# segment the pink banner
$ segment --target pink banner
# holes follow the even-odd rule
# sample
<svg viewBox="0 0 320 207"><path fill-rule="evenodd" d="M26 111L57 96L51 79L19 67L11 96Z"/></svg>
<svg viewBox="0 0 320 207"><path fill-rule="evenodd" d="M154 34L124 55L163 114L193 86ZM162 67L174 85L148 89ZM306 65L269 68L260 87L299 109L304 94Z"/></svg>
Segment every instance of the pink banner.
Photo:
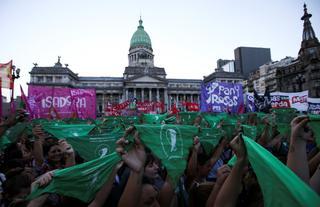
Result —
<svg viewBox="0 0 320 207"><path fill-rule="evenodd" d="M37 86L29 85L28 92L28 100L30 108L32 112L33 118L69 118L73 117L84 118L96 118L96 93L95 89L87 89L73 88L59 87Z"/></svg>

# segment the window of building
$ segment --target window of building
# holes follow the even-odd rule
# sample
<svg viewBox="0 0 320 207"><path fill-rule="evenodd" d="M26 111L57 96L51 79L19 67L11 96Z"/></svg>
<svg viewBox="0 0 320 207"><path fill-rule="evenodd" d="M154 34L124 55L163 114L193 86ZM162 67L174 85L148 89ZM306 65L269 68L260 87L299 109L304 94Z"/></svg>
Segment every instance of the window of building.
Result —
<svg viewBox="0 0 320 207"><path fill-rule="evenodd" d="M44 81L44 77L37 77L37 82L43 82Z"/></svg>
<svg viewBox="0 0 320 207"><path fill-rule="evenodd" d="M61 82L62 81L62 77L60 76L56 76L55 79L56 82Z"/></svg>
<svg viewBox="0 0 320 207"><path fill-rule="evenodd" d="M53 82L53 77L49 76L46 76L46 82Z"/></svg>

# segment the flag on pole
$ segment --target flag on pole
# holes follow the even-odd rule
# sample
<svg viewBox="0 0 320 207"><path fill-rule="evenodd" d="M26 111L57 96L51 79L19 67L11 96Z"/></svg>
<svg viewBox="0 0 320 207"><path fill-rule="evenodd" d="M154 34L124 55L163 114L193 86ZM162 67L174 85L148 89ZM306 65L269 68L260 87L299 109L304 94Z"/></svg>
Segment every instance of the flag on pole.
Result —
<svg viewBox="0 0 320 207"><path fill-rule="evenodd" d="M25 94L21 85L20 84L21 98L21 102L24 104L25 108L30 115L30 117L33 117L33 114L31 110L30 103L29 105L28 99Z"/></svg>
<svg viewBox="0 0 320 207"><path fill-rule="evenodd" d="M13 89L13 85L12 72L12 59L11 61L5 64L1 64L0 62L0 72L1 84L1 88L6 88Z"/></svg>

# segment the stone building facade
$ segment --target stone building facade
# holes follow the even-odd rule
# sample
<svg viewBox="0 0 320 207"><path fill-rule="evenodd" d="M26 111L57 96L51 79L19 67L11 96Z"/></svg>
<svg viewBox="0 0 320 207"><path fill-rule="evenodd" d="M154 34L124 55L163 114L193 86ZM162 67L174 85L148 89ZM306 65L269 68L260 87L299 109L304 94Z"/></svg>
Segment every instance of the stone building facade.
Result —
<svg viewBox="0 0 320 207"><path fill-rule="evenodd" d="M107 103L115 104L120 103L135 97L139 101L162 101L168 110L173 102L178 104L184 101L200 103L200 89L202 80L198 79L166 79L167 74L164 68L154 66L154 56L150 37L144 29L142 20L140 19L137 29L132 36L130 43L128 58L129 65L124 70L123 77L96 77L80 76L69 68L67 64L62 65L59 56L57 63L51 67L39 67L36 63L30 73L30 85L60 86L86 88L96 88L97 108L98 114L103 114Z"/></svg>
<svg viewBox="0 0 320 207"><path fill-rule="evenodd" d="M300 91L309 90L309 97L318 98L320 97L320 44L316 36L311 24L310 19L312 15L307 12L307 8L304 3L304 15L300 18L304 22L303 27L303 32L301 46L298 54L298 58L290 64L284 67L278 68L277 72L276 77L278 83L277 88L278 91L287 92L296 92Z"/></svg>
<svg viewBox="0 0 320 207"><path fill-rule="evenodd" d="M256 92L260 94L264 94L266 88L268 87L270 92L274 92L277 91L277 87L279 84L277 81L276 77L277 71L278 70L289 65L290 65L296 61L297 60L292 57L286 57L278 61L276 61L270 62L259 67L259 69L249 74L249 81L252 85L256 91Z"/></svg>

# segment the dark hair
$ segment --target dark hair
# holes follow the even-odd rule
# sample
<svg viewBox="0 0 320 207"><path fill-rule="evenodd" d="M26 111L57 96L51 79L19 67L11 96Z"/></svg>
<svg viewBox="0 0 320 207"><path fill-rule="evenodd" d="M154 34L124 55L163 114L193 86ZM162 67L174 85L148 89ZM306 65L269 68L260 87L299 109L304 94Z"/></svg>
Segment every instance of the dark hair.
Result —
<svg viewBox="0 0 320 207"><path fill-rule="evenodd" d="M11 143L4 151L4 158L5 160L14 159L22 159L23 157L21 150L18 148L16 143Z"/></svg>
<svg viewBox="0 0 320 207"><path fill-rule="evenodd" d="M144 166L145 168L149 163L153 163L157 161L156 157L151 153L147 153L146 156L146 160Z"/></svg>
<svg viewBox="0 0 320 207"><path fill-rule="evenodd" d="M210 156L209 156L204 152L200 153L198 153L197 157L198 165L202 166L205 165L210 158Z"/></svg>
<svg viewBox="0 0 320 207"><path fill-rule="evenodd" d="M3 159L4 171L6 171L13 168L20 167L24 167L23 155L22 154L21 150L18 148L16 143L11 143L4 151Z"/></svg>
<svg viewBox="0 0 320 207"><path fill-rule="evenodd" d="M30 188L32 181L32 179L28 173L24 172L24 169L22 168L16 168L18 169L14 169L7 173L7 179L3 184L4 196L7 200L11 200L14 196L20 193L22 188Z"/></svg>
<svg viewBox="0 0 320 207"><path fill-rule="evenodd" d="M43 146L43 153L45 157L48 156L48 153L53 146L59 145L58 142L46 142Z"/></svg>

